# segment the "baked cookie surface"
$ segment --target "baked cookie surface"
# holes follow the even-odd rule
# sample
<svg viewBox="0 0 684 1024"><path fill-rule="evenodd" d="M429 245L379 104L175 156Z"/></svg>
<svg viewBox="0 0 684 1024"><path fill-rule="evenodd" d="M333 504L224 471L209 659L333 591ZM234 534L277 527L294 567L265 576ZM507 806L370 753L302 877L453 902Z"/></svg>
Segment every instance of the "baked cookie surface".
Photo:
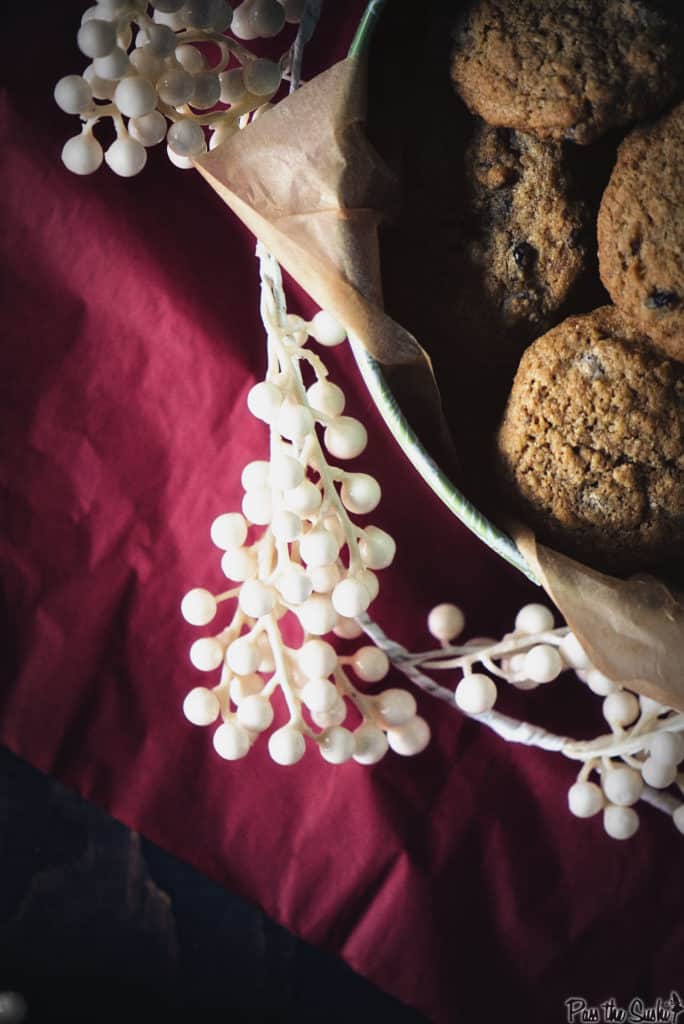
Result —
<svg viewBox="0 0 684 1024"><path fill-rule="evenodd" d="M666 0L473 0L456 22L451 70L452 82L470 110L492 125L511 127L545 138L564 139L586 145L614 126L625 125L664 108L674 96L682 78L682 15Z"/></svg>
<svg viewBox="0 0 684 1024"><path fill-rule="evenodd" d="M464 230L460 320L473 321L472 297L478 293L483 297L478 309L481 324L503 356L518 356L520 349L550 326L585 265L587 216L585 205L573 198L573 187L567 173L561 144L506 129L496 129L480 122L465 153L465 193L469 218ZM471 324L471 331L477 337L479 325Z"/></svg>
<svg viewBox="0 0 684 1024"><path fill-rule="evenodd" d="M616 164L602 199L598 221L599 261L601 278L616 305L639 322L647 333L673 358L684 360L684 103L681 103L655 123L633 130L620 146Z"/></svg>
<svg viewBox="0 0 684 1024"><path fill-rule="evenodd" d="M607 306L584 316L570 317L535 342L522 356L498 436L498 456L516 511L537 531L539 539L600 569L625 573L654 567L664 560L684 556L684 366L661 355L641 332L614 307Z"/></svg>

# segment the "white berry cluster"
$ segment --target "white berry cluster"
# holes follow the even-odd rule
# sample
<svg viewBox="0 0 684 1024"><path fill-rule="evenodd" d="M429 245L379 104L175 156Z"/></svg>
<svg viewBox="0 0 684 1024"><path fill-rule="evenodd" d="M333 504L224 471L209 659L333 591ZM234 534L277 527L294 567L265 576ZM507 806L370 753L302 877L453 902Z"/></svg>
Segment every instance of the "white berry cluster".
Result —
<svg viewBox="0 0 684 1024"><path fill-rule="evenodd" d="M363 635L356 618L367 611L379 588L376 572L391 564L396 549L392 537L379 527L355 525L349 516L372 513L381 499L380 486L371 475L332 466L327 457L347 461L365 449L368 435L360 420L344 415L345 398L341 389L328 380L322 358L303 347L310 335L323 346L338 345L346 334L331 316L321 310L309 323L273 308L267 314L269 367L265 378L248 392L248 409L270 427L270 460L249 462L242 474L242 511L222 514L211 524L211 539L222 552L221 569L235 586L219 595L197 587L182 599L181 614L193 625L204 626L214 621L220 604L231 602L231 620L217 632L194 641L189 658L199 671L220 671L220 680L214 688L196 687L185 697L185 716L197 726L222 721L213 736L217 753L230 760L244 757L259 734L270 728L275 717L270 698L280 689L288 707L289 721L269 735L268 751L275 762L294 765L305 753L305 736L313 740L327 762L373 764L390 749L406 756L420 752L430 739L427 723L416 714L416 701L407 690L394 688L372 695L354 685L349 670L360 684L375 684L386 676L390 663L386 653L366 643L349 656L339 656L324 636L331 633L349 640ZM296 646L285 644L279 621L289 614L298 620L302 641ZM345 727L352 704L357 710L355 728ZM275 274L273 259L262 255L262 262ZM303 369L314 381L305 385Z"/></svg>
<svg viewBox="0 0 684 1024"><path fill-rule="evenodd" d="M604 829L613 839L628 839L636 833L640 821L634 806L640 799L670 814L677 829L684 833L684 770L684 715L643 695L637 695L609 679L594 666L575 635L567 627L555 628L552 611L540 604L528 604L518 611L513 630L499 641L482 636L457 646L454 642L464 631L465 619L462 610L453 604L440 604L428 615L428 630L440 643L440 649L411 654L388 639L376 624L367 624L367 631L381 648L393 652L397 665L411 681L429 693L456 705L460 710L486 724L506 740L556 751L583 764L568 794L569 810L579 818L588 818L602 812ZM575 741L494 711L498 692L494 677L527 691L550 682L570 668L593 693L603 698L603 714L612 732L591 741ZM424 671L460 669L462 676L454 692L437 684ZM594 773L599 781L589 781Z"/></svg>
<svg viewBox="0 0 684 1024"><path fill-rule="evenodd" d="M657 804L670 811L677 829L684 833L684 804L671 792L684 793L684 773L679 770L684 757L683 716L649 698L623 689L594 669L580 674L594 691L603 695L603 714L613 734L589 744L584 757L584 764L575 783L569 790L568 799L571 812L580 818L591 817L602 811L604 828L608 834L617 839L626 839L635 834L639 826L639 818L634 806L641 798ZM593 773L597 774L598 782L588 781ZM653 799L662 793L662 801Z"/></svg>
<svg viewBox="0 0 684 1024"><path fill-rule="evenodd" d="M414 656L421 668L460 669L463 675L455 690L454 699L459 709L470 715L479 715L494 708L498 693L493 675L521 689L529 690L554 680L567 668L576 666L583 653L574 636L565 629L554 629L554 619L550 609L540 604L529 604L520 609L516 617L514 629L500 640L489 638L476 638L458 647L452 643L463 632L465 620L462 610L453 604L442 604L435 607L428 616L428 630L441 644L440 650ZM478 665L487 671L472 671Z"/></svg>
<svg viewBox="0 0 684 1024"><path fill-rule="evenodd" d="M95 172L104 160L117 175L129 177L141 172L147 160L147 148L166 141L168 157L179 168L192 168L192 158L221 143L249 119L266 109L284 77L292 78L292 47L277 61L253 55L240 41L275 36L286 23L300 23L307 0L244 0L234 10L223 0L120 0L101 0L84 13L77 40L80 51L91 60L82 75L69 75L58 81L54 95L60 109L80 117L83 130L64 144L61 160L69 170L81 176ZM117 136L105 151L92 130L104 119L111 119ZM224 35L229 26L233 36Z"/></svg>

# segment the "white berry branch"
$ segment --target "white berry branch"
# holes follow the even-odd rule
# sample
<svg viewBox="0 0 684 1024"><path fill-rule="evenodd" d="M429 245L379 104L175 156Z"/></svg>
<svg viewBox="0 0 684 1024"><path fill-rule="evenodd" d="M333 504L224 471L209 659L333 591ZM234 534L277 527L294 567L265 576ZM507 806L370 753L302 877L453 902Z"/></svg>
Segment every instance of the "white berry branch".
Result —
<svg viewBox="0 0 684 1024"><path fill-rule="evenodd" d="M427 723L416 714L416 701L407 690L392 688L373 695L356 683L371 685L383 679L389 668L388 656L373 646L363 645L352 655L341 657L323 637L331 632L350 639L363 634L355 619L366 611L379 589L375 572L390 564L396 547L388 534L374 526L359 527L350 516L371 513L380 502L380 486L371 475L343 469L329 461L330 456L346 462L364 451L368 436L361 422L344 414L345 396L329 379L323 358L303 347L310 334L324 347L342 343L346 334L328 313L319 312L309 324L286 312L280 267L261 245L257 247L261 278L261 313L267 336L267 370L264 380L254 385L248 395L248 410L270 428L270 460L249 463L242 474L242 511L222 514L211 524L211 538L224 553L220 562L225 576L240 585L216 595L201 587L190 591L181 602L187 621L202 626L214 621L220 604L231 601L232 617L219 632L194 642L189 657L200 671L222 670L216 687L195 687L184 700L185 715L195 724L208 725L222 719L214 735L214 748L227 760L245 756L260 733L269 729L275 717L271 699L280 689L287 705L288 721L269 735L268 751L279 764L295 764L305 753L307 738L317 745L323 758L335 764L354 759L363 764L376 763L390 747L404 756L420 752L430 739ZM285 644L279 620L288 615L297 619L303 636L297 647ZM357 709L354 727L347 727L352 704Z"/></svg>
<svg viewBox="0 0 684 1024"><path fill-rule="evenodd" d="M477 639L457 647L452 642L465 626L462 612L454 605L438 605L428 617L428 629L441 643L440 649L411 654L387 636L366 614L359 620L369 637L414 684L430 694L455 705L506 740L562 754L583 764L567 796L570 810L578 817L590 817L602 811L605 830L614 838L625 839L636 833L640 822L633 806L640 799L672 815L675 826L684 833L684 802L667 790L674 786L684 793L684 774L678 771L684 756L684 715L619 686L593 667L575 636L567 628L553 629L553 616L544 606L533 604L520 609L512 632L499 641ZM603 697L603 712L612 732L590 741L577 741L493 710L498 691L492 676L472 670L478 663L492 674L521 689L533 689L556 678L563 671L571 669L595 693ZM454 692L436 683L424 670L460 670L462 677ZM588 781L595 772L600 784Z"/></svg>
<svg viewBox="0 0 684 1024"><path fill-rule="evenodd" d="M222 0L104 0L85 10L77 39L80 50L91 61L81 75L66 75L55 87L55 100L63 111L81 117L81 132L65 143L61 158L68 169L82 175L93 173L105 161L112 171L127 178L141 172L147 161L147 149L166 140L169 159L180 169L192 168L192 158L221 143L252 117L266 110L285 78L293 89L300 83L303 48L316 23L322 0L244 0L234 10ZM243 41L276 36L287 22L300 26L294 41L276 61L252 54ZM93 132L95 128L109 119L117 136L105 151Z"/></svg>

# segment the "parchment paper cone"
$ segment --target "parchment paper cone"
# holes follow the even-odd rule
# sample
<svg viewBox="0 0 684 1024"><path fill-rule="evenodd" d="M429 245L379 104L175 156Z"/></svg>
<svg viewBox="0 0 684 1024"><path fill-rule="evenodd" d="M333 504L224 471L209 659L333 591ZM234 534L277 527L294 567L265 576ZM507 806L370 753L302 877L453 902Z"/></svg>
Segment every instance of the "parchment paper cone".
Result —
<svg viewBox="0 0 684 1024"><path fill-rule="evenodd" d="M363 62L349 57L303 86L248 127L194 162L200 172L226 203L320 306L329 310L382 362L400 406L411 409L412 426L423 439L438 440L445 461L453 451L441 412L441 405L429 358L413 336L383 313L377 229L395 199L395 183L362 133L366 107L366 78ZM610 678L684 712L684 608L681 597L655 578L624 581L606 576L535 542L530 530L520 529L513 536L547 592L590 655L594 664Z"/></svg>

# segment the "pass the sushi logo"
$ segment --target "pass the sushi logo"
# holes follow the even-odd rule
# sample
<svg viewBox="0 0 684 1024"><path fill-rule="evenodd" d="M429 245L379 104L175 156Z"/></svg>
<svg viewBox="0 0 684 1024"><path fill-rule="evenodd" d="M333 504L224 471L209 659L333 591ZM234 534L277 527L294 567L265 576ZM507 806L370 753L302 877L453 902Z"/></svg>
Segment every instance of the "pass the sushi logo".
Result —
<svg viewBox="0 0 684 1024"><path fill-rule="evenodd" d="M566 1018L567 1024L676 1024L684 1010L684 1004L676 991L672 991L668 998L663 999L659 997L650 1005L638 997L633 998L626 1007L620 1006L613 997L596 1006L590 1005L586 999L580 996L572 996L565 999Z"/></svg>

